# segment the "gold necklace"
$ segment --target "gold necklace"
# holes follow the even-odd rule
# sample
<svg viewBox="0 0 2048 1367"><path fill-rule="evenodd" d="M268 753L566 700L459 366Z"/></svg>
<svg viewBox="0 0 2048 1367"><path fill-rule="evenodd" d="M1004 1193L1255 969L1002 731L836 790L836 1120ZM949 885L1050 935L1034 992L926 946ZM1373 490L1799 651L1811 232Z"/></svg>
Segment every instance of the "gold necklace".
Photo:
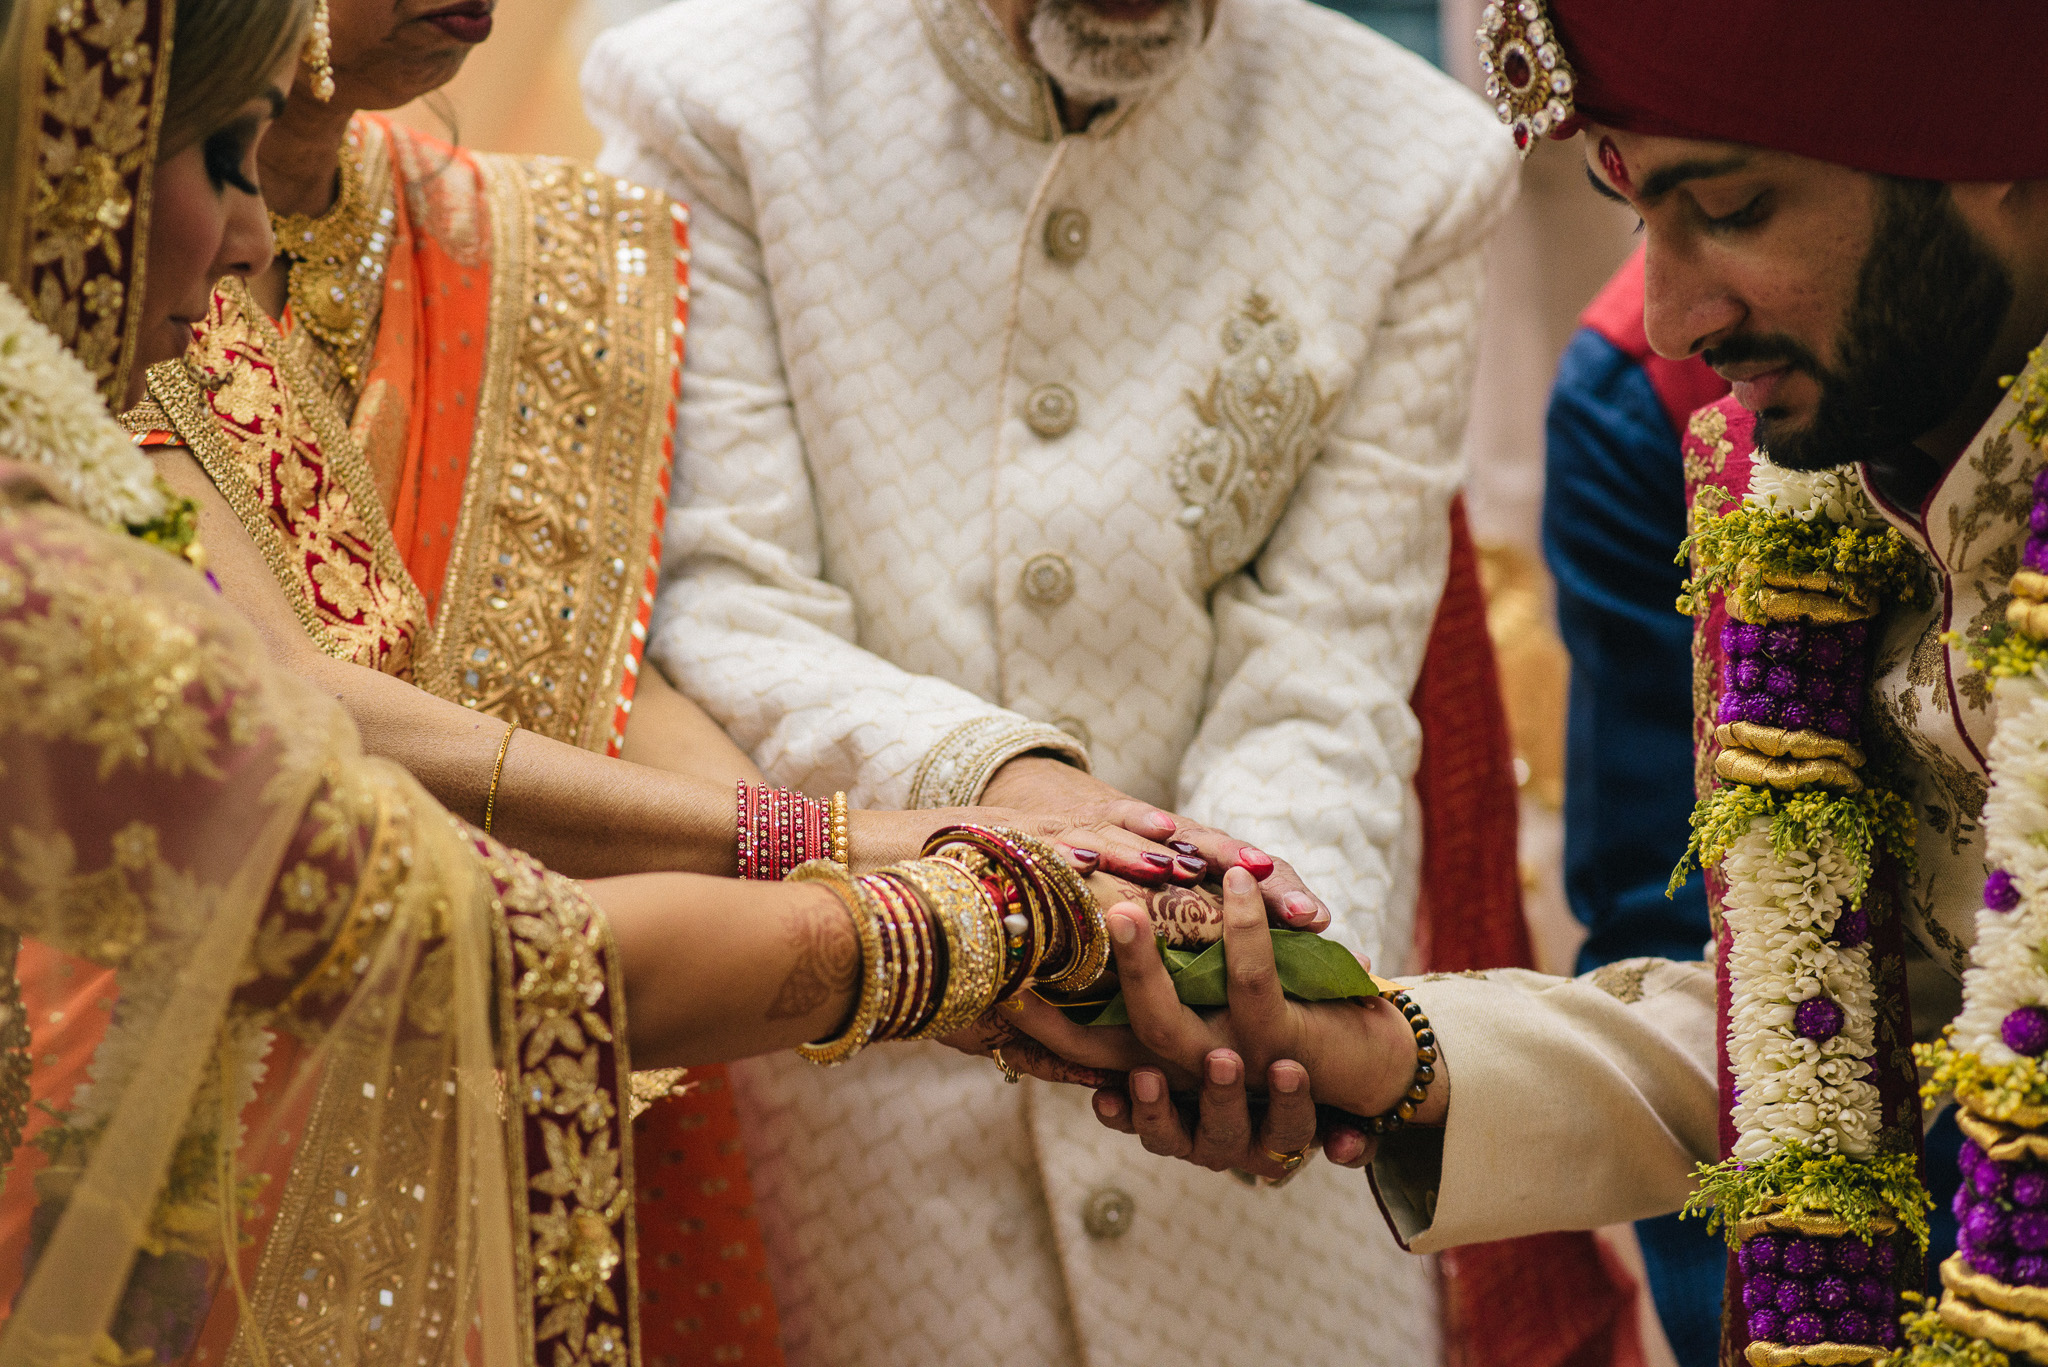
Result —
<svg viewBox="0 0 2048 1367"><path fill-rule="evenodd" d="M396 215L388 204L373 214L360 158L360 144L352 129L340 157L340 192L333 206L318 216L271 213L272 225L280 253L290 259L287 297L295 321L328 347L351 389L356 385L381 299Z"/></svg>

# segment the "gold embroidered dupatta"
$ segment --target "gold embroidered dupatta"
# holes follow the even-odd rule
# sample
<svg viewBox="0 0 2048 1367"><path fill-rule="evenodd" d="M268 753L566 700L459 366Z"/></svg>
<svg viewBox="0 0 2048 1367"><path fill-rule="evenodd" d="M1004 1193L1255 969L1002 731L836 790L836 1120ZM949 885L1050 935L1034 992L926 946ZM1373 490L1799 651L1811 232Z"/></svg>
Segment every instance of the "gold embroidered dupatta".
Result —
<svg viewBox="0 0 2048 1367"><path fill-rule="evenodd" d="M359 362L310 339L304 326L281 332L236 281L223 286L187 360L151 370L153 404L130 419L190 448L262 550L313 639L331 654L390 674L534 732L604 753L618 754L639 668L658 566L682 332L684 254L680 210L657 193L558 161L465 154L361 117L353 135L366 159L370 210L392 224L390 282L433 291L436 268L487 283L488 309L473 336L460 312L416 308L402 290L377 297L384 328L418 351L481 347L477 386L406 397L368 385L352 413L339 374ZM411 557L447 568L427 594L397 540L361 442L396 441L394 459L425 460L422 481L458 459L464 465L447 554ZM431 456L402 449L426 424L392 412L407 404L474 409L462 451Z"/></svg>

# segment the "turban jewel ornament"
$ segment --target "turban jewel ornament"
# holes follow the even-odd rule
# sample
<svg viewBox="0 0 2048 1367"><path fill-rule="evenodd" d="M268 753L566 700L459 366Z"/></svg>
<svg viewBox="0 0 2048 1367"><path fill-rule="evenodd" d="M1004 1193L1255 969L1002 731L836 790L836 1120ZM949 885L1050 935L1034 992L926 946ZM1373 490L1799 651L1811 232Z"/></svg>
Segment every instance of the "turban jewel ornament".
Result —
<svg viewBox="0 0 2048 1367"><path fill-rule="evenodd" d="M1501 121L1511 127L1518 151L1525 160L1540 137L1562 134L1576 117L1572 98L1577 78L1558 41L1542 0L1495 0L1484 8L1478 35L1481 68L1485 75L1485 91Z"/></svg>

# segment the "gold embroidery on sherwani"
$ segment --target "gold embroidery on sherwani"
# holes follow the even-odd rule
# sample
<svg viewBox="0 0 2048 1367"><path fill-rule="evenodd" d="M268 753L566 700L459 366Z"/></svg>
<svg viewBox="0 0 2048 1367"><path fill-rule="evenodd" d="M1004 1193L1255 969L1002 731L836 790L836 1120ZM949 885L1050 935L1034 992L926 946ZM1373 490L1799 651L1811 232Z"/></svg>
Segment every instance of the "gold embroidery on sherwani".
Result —
<svg viewBox="0 0 2048 1367"><path fill-rule="evenodd" d="M334 409L286 347L277 330L239 281L229 279L217 290L207 328L184 359L151 367L148 391L255 542L310 636L326 654L408 680L418 671L427 615L424 599L404 567L375 491L374 478Z"/></svg>
<svg viewBox="0 0 2048 1367"><path fill-rule="evenodd" d="M652 192L553 160L482 159L490 205L492 292L489 349L469 472L434 640L435 668L419 678L429 690L543 735L602 752L622 742L622 679L634 665L643 612L651 605L648 568L667 495L668 470L661 453L671 422L677 284L670 202Z"/></svg>
<svg viewBox="0 0 2048 1367"><path fill-rule="evenodd" d="M1324 396L1315 378L1294 356L1300 345L1300 329L1255 290L1221 331L1227 359L1216 370L1205 393L1187 393L1201 424L1183 435L1169 467L1171 480L1186 504L1178 518L1192 532L1201 581L1208 587L1244 566L1266 540L1308 464L1322 449L1325 423L1339 395Z"/></svg>
<svg viewBox="0 0 2048 1367"><path fill-rule="evenodd" d="M1698 454L1688 447L1683 454L1683 468L1687 485L1696 489L1688 516L1688 531L1696 530L1703 520L1717 515L1726 505L1735 501L1734 495L1714 481L1723 473L1728 456L1734 452L1734 445L1727 435L1727 416L1718 407L1707 407L1693 414L1688 425L1689 433L1702 448Z"/></svg>
<svg viewBox="0 0 2048 1367"><path fill-rule="evenodd" d="M1039 142L1053 142L1061 133L1050 84L1040 70L1023 62L1015 53L1009 39L985 13L980 0L917 0L917 9L930 44L957 85L1000 124Z"/></svg>

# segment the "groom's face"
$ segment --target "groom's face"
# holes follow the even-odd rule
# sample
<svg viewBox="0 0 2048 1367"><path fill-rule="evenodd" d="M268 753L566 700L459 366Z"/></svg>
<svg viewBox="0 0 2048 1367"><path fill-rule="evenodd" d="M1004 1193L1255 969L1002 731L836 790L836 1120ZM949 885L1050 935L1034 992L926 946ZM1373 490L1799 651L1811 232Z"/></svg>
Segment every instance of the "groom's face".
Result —
<svg viewBox="0 0 2048 1367"><path fill-rule="evenodd" d="M1588 173L1598 189L1635 209L1647 234L1645 325L1653 348L1669 358L1702 355L1758 417L1758 438L1777 463L1801 469L1879 456L1941 427L1972 395L2012 302L2012 286L2003 266L1958 214L1947 187L1925 182L1896 181L1793 155L1733 144L1640 136L1596 126L1585 137Z"/></svg>

